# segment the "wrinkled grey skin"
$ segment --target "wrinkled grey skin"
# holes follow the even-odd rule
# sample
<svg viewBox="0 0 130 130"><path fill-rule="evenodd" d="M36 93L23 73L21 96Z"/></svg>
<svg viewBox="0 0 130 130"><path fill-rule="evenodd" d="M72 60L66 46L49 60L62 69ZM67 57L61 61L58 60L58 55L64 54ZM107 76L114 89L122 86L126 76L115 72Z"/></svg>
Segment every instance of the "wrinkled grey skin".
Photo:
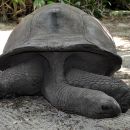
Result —
<svg viewBox="0 0 130 130"><path fill-rule="evenodd" d="M78 51L56 51L56 47L54 51L32 51L32 50L24 52L20 52L10 57L1 68L0 79L0 92L1 98L11 95L19 95L17 96L26 95L31 95L29 96L37 95L41 95L45 97L50 103L58 109L70 113L76 113L87 117L94 118L106 118L118 116L122 112L126 112L130 107L130 90L124 82L118 79L114 78L110 76L114 73L110 66L114 67L112 60L112 55L108 55L100 54L89 51L82 51L75 46ZM53 19L53 23L51 27L51 31L57 33L57 24L54 15ZM7 45L5 50L12 46ZM83 45L78 44L82 47Z"/></svg>

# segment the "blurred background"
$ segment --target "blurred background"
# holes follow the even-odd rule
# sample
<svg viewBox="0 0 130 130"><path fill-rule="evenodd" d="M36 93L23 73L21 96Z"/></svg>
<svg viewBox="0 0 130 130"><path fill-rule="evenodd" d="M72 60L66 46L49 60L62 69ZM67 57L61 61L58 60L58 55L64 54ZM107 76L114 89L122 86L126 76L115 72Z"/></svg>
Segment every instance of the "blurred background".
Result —
<svg viewBox="0 0 130 130"><path fill-rule="evenodd" d="M64 3L75 6L81 9L86 12L91 14L99 18L100 18L106 15L111 15L111 10L123 10L126 12L117 12L113 15L123 15L120 13L124 13L126 14L128 13L127 10L130 10L130 0L0 0L0 21L2 22L6 22L9 20L14 20L18 22L19 19L30 13L36 9L41 7L42 6L49 4L56 3Z"/></svg>

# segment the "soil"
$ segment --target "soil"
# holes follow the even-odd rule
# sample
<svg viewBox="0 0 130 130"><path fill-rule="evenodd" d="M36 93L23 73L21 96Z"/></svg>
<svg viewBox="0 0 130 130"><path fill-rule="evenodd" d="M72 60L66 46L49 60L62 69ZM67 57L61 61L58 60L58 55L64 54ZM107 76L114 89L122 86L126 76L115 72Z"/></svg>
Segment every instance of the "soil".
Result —
<svg viewBox="0 0 130 130"><path fill-rule="evenodd" d="M113 37L115 41L117 50L118 50L118 54L122 57L123 61L122 67L115 75L123 80L129 85L130 85L130 16L126 16L128 17L121 17L113 18L103 19L102 21L104 24L109 30Z"/></svg>
<svg viewBox="0 0 130 130"><path fill-rule="evenodd" d="M52 106L42 97L38 97L34 96L36 97L22 97L11 99L5 99L0 101L0 129L3 130L31 130L29 129L36 130L89 130L130 130L130 111L129 109L127 113L124 113L119 116L115 118L103 119L90 119L82 116L71 114L69 114L59 111ZM113 36L115 41L118 52L118 53L123 59L123 63L122 67L115 75L115 76L120 78L123 80L130 86L130 17L126 16L128 17L108 18L101 20L104 24L109 30ZM14 24L10 26L9 24L8 26L0 23L0 43L2 46L0 50L2 54L2 49L11 31L10 29L14 28Z"/></svg>

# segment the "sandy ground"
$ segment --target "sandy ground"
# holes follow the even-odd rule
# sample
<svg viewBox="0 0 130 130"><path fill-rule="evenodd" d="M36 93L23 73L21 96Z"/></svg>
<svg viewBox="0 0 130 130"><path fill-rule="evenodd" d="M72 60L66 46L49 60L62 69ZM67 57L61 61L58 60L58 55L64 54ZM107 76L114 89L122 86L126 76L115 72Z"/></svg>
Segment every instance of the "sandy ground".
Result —
<svg viewBox="0 0 130 130"><path fill-rule="evenodd" d="M71 114L67 114L63 112L59 111L53 107L46 101L45 101L43 97L20 97L16 99L1 100L0 105L0 130L31 130L29 129L36 130L89 130L130 130L130 109L127 113L123 114L122 114L118 117L114 118L95 120L80 116ZM130 36L130 20L127 16L119 19L105 19L102 21L109 29L109 30L114 37L119 55L123 58L123 63L122 67L115 75L115 76L120 78L123 80L130 86ZM4 24L0 24L0 55L2 52L2 50L9 35L12 30L12 27L15 25L11 25L5 26Z"/></svg>

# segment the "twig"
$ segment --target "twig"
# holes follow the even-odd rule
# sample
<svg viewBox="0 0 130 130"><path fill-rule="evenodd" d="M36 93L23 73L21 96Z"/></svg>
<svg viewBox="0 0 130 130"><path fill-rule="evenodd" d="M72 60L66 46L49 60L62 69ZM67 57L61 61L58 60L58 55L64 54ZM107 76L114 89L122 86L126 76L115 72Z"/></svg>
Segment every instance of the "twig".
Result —
<svg viewBox="0 0 130 130"><path fill-rule="evenodd" d="M1 7L6 3L10 1L10 0L5 1L7 2L2 3L2 5L0 5L0 7Z"/></svg>

